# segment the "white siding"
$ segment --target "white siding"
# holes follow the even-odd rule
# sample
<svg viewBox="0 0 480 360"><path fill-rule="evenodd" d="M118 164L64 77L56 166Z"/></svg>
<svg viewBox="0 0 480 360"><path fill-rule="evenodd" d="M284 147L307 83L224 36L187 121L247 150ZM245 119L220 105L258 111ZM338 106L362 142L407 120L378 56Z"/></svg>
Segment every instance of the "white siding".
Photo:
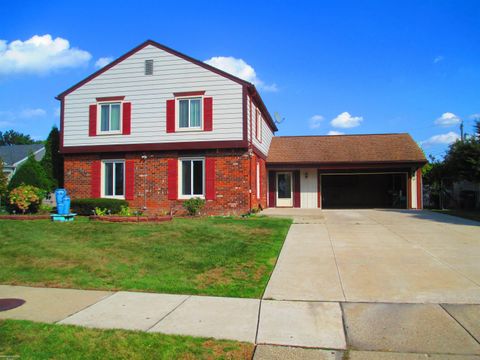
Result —
<svg viewBox="0 0 480 360"><path fill-rule="evenodd" d="M255 114L257 109L252 100L250 109L250 97L248 97L247 104L247 117L248 137L249 141L251 138L253 145L259 149L264 155L268 155L269 148L274 134L268 125L264 117L262 115L262 141L257 140L255 133ZM252 118L250 123L250 113Z"/></svg>
<svg viewBox="0 0 480 360"><path fill-rule="evenodd" d="M64 146L81 146L123 144L189 142L194 141L219 141L242 140L242 86L235 82L195 64L150 45L149 45L77 89L65 97L64 124ZM203 132L188 132L166 133L166 100L174 98L173 92L206 91L204 96L213 97L213 131ZM131 135L88 136L89 118L89 105L96 103L96 97L107 97L110 96L125 96L125 101L132 102L131 125ZM144 63L146 59L154 59L154 75L144 75Z"/></svg>
<svg viewBox="0 0 480 360"><path fill-rule="evenodd" d="M418 209L417 198L417 178L416 171L414 171L412 172L411 183L411 205L412 209Z"/></svg>

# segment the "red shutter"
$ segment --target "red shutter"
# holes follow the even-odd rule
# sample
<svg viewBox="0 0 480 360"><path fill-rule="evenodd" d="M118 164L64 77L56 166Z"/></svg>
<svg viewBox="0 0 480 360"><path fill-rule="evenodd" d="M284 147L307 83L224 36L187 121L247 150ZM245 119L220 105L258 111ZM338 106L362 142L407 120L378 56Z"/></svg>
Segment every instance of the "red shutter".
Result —
<svg viewBox="0 0 480 360"><path fill-rule="evenodd" d="M94 160L91 164L91 197L94 198L100 198L101 196L101 161L99 160Z"/></svg>
<svg viewBox="0 0 480 360"><path fill-rule="evenodd" d="M168 162L168 199L171 200L176 200L178 196L177 197L178 189L178 160L176 159L169 159Z"/></svg>
<svg viewBox="0 0 480 360"><path fill-rule="evenodd" d="M298 170L293 172L293 185L294 189L293 200L293 207L298 208L300 208L300 170L299 172Z"/></svg>
<svg viewBox="0 0 480 360"><path fill-rule="evenodd" d="M171 133L175 132L175 101L174 99L172 100L167 100L166 105L166 131L167 133Z"/></svg>
<svg viewBox="0 0 480 360"><path fill-rule="evenodd" d="M128 200L133 200L134 198L135 175L135 167L134 160L130 159L131 160L126 160L125 165L125 199Z"/></svg>
<svg viewBox="0 0 480 360"><path fill-rule="evenodd" d="M130 135L131 131L131 103L129 102L124 102L123 105L123 115L122 113L123 118L122 131L123 135Z"/></svg>
<svg viewBox="0 0 480 360"><path fill-rule="evenodd" d="M215 192L215 159L213 158L206 158L205 163L205 196L206 200L215 200L216 195Z"/></svg>
<svg viewBox="0 0 480 360"><path fill-rule="evenodd" d="M204 131L212 131L213 129L213 98L211 97L205 97L204 100Z"/></svg>
<svg viewBox="0 0 480 360"><path fill-rule="evenodd" d="M268 199L269 197L269 202L268 206L271 207L275 207L276 205L276 172L272 171L270 171L269 174L269 187L268 192L269 190Z"/></svg>
<svg viewBox="0 0 480 360"><path fill-rule="evenodd" d="M95 104L89 106L89 136L96 136L97 134L97 105Z"/></svg>

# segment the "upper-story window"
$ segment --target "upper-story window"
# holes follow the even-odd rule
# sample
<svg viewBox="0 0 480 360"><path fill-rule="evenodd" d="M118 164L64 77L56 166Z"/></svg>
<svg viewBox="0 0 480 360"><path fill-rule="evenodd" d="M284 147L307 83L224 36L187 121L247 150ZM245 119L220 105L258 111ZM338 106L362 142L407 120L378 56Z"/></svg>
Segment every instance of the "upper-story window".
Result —
<svg viewBox="0 0 480 360"><path fill-rule="evenodd" d="M195 129L198 130L202 129L202 97L196 97L194 98L179 98L178 101L178 129L181 130Z"/></svg>
<svg viewBox="0 0 480 360"><path fill-rule="evenodd" d="M121 102L115 102L113 103L100 103L99 108L100 106L100 133L120 133L121 129Z"/></svg>

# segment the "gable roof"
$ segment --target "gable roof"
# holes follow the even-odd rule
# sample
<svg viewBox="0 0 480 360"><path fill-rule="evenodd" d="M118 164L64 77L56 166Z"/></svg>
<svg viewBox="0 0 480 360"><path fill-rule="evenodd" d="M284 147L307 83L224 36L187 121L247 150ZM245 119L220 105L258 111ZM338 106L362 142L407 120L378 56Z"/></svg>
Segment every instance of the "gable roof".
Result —
<svg viewBox="0 0 480 360"><path fill-rule="evenodd" d="M29 145L14 145L0 146L0 157L3 161L6 166L12 166L22 160L26 159L31 153L35 153L40 150L44 148L44 144L33 144Z"/></svg>
<svg viewBox="0 0 480 360"><path fill-rule="evenodd" d="M409 134L402 133L400 134L379 134L357 135L307 136L283 136L273 137L266 163L273 164L329 164L372 163L426 163L427 161L422 151Z"/></svg>
<svg viewBox="0 0 480 360"><path fill-rule="evenodd" d="M252 96L258 103L258 105L265 114L268 122L273 131L278 131L274 121L273 120L256 89L254 84L251 83L203 62L152 40L146 40L146 41L92 74L56 96L56 100L62 100L67 95L103 73L124 60L146 47L150 45L167 52L206 69L231 80L247 88Z"/></svg>

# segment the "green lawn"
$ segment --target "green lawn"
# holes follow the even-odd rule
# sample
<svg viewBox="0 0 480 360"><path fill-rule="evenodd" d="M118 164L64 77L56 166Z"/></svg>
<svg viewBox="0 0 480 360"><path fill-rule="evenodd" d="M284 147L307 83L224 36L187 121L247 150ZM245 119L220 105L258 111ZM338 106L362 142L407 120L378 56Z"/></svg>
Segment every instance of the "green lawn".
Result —
<svg viewBox="0 0 480 360"><path fill-rule="evenodd" d="M223 341L209 339L120 330L101 330L62 325L55 325L15 320L0 320L0 357L7 356L18 356L11 359L66 359L70 360L79 359L186 359L251 359L254 348L253 344L243 343L232 341Z"/></svg>
<svg viewBox="0 0 480 360"><path fill-rule="evenodd" d="M479 221L480 223L480 211L478 210L462 210L458 209L460 210L431 210L438 213L440 213L455 216L471 220Z"/></svg>
<svg viewBox="0 0 480 360"><path fill-rule="evenodd" d="M71 223L53 223L46 220L24 221L0 220L0 284L8 284L93 289L124 290L259 298L265 288L291 222L290 220L261 217L241 218L212 218L176 219L171 222L155 224L102 223L80 218Z"/></svg>

